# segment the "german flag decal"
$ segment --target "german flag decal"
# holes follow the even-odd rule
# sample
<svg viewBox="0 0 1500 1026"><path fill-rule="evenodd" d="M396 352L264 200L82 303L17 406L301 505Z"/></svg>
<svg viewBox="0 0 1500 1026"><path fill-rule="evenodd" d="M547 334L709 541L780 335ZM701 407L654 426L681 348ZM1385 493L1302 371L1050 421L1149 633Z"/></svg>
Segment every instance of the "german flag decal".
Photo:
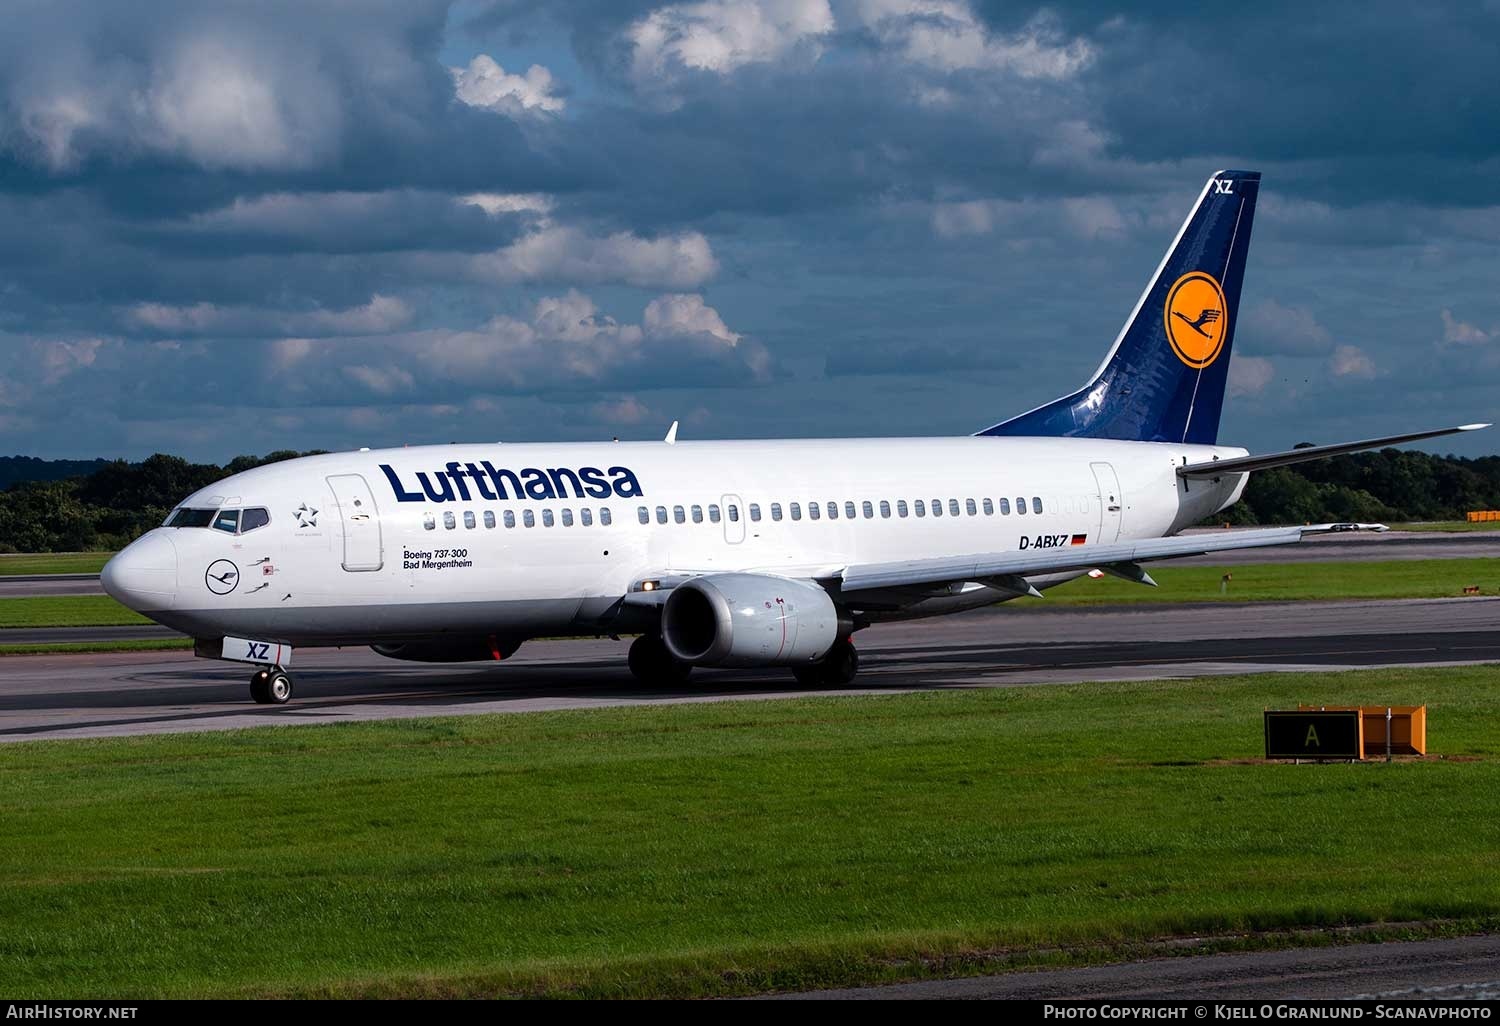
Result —
<svg viewBox="0 0 1500 1026"><path fill-rule="evenodd" d="M1087 537L1086 534L1073 534L1071 537L1071 545L1078 546L1086 544Z"/></svg>

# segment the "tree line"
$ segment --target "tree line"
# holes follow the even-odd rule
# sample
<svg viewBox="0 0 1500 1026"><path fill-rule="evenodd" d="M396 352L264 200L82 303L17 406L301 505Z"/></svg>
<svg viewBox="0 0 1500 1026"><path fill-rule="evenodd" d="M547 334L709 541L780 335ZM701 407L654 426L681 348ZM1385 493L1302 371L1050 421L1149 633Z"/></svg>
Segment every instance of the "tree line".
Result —
<svg viewBox="0 0 1500 1026"><path fill-rule="evenodd" d="M228 475L309 453L279 450L263 457L239 456L224 465L191 463L179 457L158 454L138 463L73 461L68 465L22 457L0 458L0 479L23 477L0 492L0 552L115 550L159 524L183 497ZM1387 449L1254 473L1240 503L1212 521L1239 524L1281 524L1309 522L1455 520L1476 509L1500 509L1500 456L1465 458ZM59 478L58 473L95 465L98 469Z"/></svg>
<svg viewBox="0 0 1500 1026"><path fill-rule="evenodd" d="M276 451L263 457L239 456L224 465L191 463L180 457L158 454L140 462L106 461L90 473L53 480L27 480L0 491L0 552L106 551L119 549L136 537L161 524L171 510L187 495L224 477L270 463L312 454L289 451ZM18 459L0 459L0 472L14 469Z"/></svg>

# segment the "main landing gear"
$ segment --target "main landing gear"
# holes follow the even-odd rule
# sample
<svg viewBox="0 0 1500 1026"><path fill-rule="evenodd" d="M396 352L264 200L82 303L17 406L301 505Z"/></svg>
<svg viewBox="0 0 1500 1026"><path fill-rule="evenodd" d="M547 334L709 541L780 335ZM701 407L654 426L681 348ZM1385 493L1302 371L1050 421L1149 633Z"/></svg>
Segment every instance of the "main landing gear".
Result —
<svg viewBox="0 0 1500 1026"><path fill-rule="evenodd" d="M257 704L285 704L293 697L293 683L291 677L279 665L267 668L263 668L253 675L250 682L250 695Z"/></svg>
<svg viewBox="0 0 1500 1026"><path fill-rule="evenodd" d="M845 686L853 682L858 672L859 658L851 638L842 638L835 642L823 659L816 663L795 667L792 672L799 684L811 687Z"/></svg>
<svg viewBox="0 0 1500 1026"><path fill-rule="evenodd" d="M628 652L628 665L633 675L641 684L664 685L679 685L687 682L693 667L674 658L658 635L642 635L633 642Z"/></svg>

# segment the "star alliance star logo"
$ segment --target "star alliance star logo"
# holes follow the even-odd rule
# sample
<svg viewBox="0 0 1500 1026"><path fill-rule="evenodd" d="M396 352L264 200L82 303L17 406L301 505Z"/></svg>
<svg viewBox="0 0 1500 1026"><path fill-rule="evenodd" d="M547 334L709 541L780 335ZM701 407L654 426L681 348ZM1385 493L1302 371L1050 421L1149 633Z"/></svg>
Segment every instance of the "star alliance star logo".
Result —
<svg viewBox="0 0 1500 1026"><path fill-rule="evenodd" d="M317 520L318 510L303 502L298 509L293 512L299 529L313 528L317 526Z"/></svg>

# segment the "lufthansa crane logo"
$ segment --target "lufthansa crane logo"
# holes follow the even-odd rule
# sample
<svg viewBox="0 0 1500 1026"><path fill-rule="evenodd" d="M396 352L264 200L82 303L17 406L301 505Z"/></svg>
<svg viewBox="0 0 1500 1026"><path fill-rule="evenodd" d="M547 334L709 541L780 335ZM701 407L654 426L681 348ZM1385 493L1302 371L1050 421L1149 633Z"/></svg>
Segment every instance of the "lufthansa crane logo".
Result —
<svg viewBox="0 0 1500 1026"><path fill-rule="evenodd" d="M236 564L226 559L218 559L209 566L205 573L205 582L209 590L216 595L226 595L235 590L239 582L240 574Z"/></svg>
<svg viewBox="0 0 1500 1026"><path fill-rule="evenodd" d="M1219 282L1206 272L1194 271L1181 276L1168 291L1164 315L1166 334L1174 352L1189 368L1202 369L1215 362L1223 348L1223 342L1229 328L1226 303Z"/></svg>

